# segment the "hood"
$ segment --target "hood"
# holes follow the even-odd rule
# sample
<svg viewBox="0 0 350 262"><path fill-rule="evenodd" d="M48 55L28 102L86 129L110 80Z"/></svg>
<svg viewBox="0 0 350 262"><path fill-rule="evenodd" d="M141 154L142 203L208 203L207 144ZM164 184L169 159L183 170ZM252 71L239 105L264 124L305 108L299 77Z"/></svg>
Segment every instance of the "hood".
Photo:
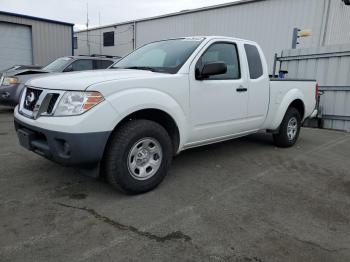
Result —
<svg viewBox="0 0 350 262"><path fill-rule="evenodd" d="M40 74L49 73L48 71L37 69L23 69L19 70L11 70L4 72L3 73L4 76L16 76L27 75L31 75Z"/></svg>
<svg viewBox="0 0 350 262"><path fill-rule="evenodd" d="M18 76L20 75L24 75L39 74L49 73L51 72L39 69L26 69L22 70L19 70L14 74Z"/></svg>
<svg viewBox="0 0 350 262"><path fill-rule="evenodd" d="M48 73L49 72L38 70L15 70L17 71L9 72L5 72L1 75L0 73L0 77L11 77L15 76L18 80L18 83L23 84L27 82L30 79L38 78L42 76L46 76Z"/></svg>
<svg viewBox="0 0 350 262"><path fill-rule="evenodd" d="M162 73L157 73L149 71L142 70L120 69L108 69L106 70L102 70L88 71L67 73L55 75L45 76L38 78L32 79L25 84L27 85L40 88L44 88L58 90L71 90L82 91L87 89L91 85L103 82L118 80L129 79L146 78L165 75Z"/></svg>

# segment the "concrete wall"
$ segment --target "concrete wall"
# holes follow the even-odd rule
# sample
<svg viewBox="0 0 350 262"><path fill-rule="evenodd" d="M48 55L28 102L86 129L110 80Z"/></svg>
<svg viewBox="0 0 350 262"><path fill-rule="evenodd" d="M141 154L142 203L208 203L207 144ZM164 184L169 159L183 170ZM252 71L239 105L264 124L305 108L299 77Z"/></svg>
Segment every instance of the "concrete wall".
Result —
<svg viewBox="0 0 350 262"><path fill-rule="evenodd" d="M33 64L45 65L57 58L63 56L72 55L72 25L67 24L50 22L42 20L42 21L29 18L22 16L7 15L1 12L0 13L0 21L5 22L31 26L32 36L33 60Z"/></svg>

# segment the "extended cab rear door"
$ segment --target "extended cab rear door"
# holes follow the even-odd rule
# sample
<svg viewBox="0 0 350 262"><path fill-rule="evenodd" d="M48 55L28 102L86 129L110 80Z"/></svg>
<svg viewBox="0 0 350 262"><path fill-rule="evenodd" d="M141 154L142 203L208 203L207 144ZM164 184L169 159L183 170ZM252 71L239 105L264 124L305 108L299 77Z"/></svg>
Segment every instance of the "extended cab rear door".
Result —
<svg viewBox="0 0 350 262"><path fill-rule="evenodd" d="M243 59L242 54L245 55L242 44L237 42L224 39L226 40L213 40L207 43L203 49L198 54L190 66L190 95L191 129L189 142L196 143L207 140L213 140L233 135L246 130L245 123L248 110L248 91L246 75L241 62ZM205 63L213 63L215 62L224 62L228 69L226 74L211 76L209 78L200 80L196 79L195 71L201 69Z"/></svg>
<svg viewBox="0 0 350 262"><path fill-rule="evenodd" d="M249 129L260 129L264 122L266 118L270 101L270 90L267 64L261 49L257 45L250 43L244 43L244 50L246 55L247 67L247 75L248 83L247 81L248 91L248 112L246 124Z"/></svg>

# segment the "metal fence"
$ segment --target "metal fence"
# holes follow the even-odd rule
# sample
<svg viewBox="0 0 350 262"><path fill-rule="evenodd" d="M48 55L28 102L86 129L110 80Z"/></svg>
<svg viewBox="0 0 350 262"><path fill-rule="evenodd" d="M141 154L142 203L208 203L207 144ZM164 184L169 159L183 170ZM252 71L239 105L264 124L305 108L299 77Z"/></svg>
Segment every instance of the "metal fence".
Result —
<svg viewBox="0 0 350 262"><path fill-rule="evenodd" d="M325 46L316 48L284 50L281 56L276 59L280 62L280 70L288 71L287 78L307 78L316 79L319 84L319 90L323 93L320 99L321 119L321 126L324 128L342 130L350 132L350 44L342 45Z"/></svg>

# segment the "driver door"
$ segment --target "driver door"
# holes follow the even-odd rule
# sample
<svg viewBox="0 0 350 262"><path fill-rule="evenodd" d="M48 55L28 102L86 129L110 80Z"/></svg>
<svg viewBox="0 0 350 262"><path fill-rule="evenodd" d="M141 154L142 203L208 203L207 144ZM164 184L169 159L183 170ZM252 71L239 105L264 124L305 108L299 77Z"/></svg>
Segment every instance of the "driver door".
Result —
<svg viewBox="0 0 350 262"><path fill-rule="evenodd" d="M244 125L248 111L248 87L246 77L242 71L240 61L244 61L240 56L241 52L239 51L241 47L238 43L227 41L211 41L197 57L192 64L190 68L190 90L191 124L190 144L194 145L207 142L211 140L219 140L245 131ZM195 74L195 70L201 70L205 63L224 62L227 66L227 72L223 74L211 76L203 80L197 80Z"/></svg>

